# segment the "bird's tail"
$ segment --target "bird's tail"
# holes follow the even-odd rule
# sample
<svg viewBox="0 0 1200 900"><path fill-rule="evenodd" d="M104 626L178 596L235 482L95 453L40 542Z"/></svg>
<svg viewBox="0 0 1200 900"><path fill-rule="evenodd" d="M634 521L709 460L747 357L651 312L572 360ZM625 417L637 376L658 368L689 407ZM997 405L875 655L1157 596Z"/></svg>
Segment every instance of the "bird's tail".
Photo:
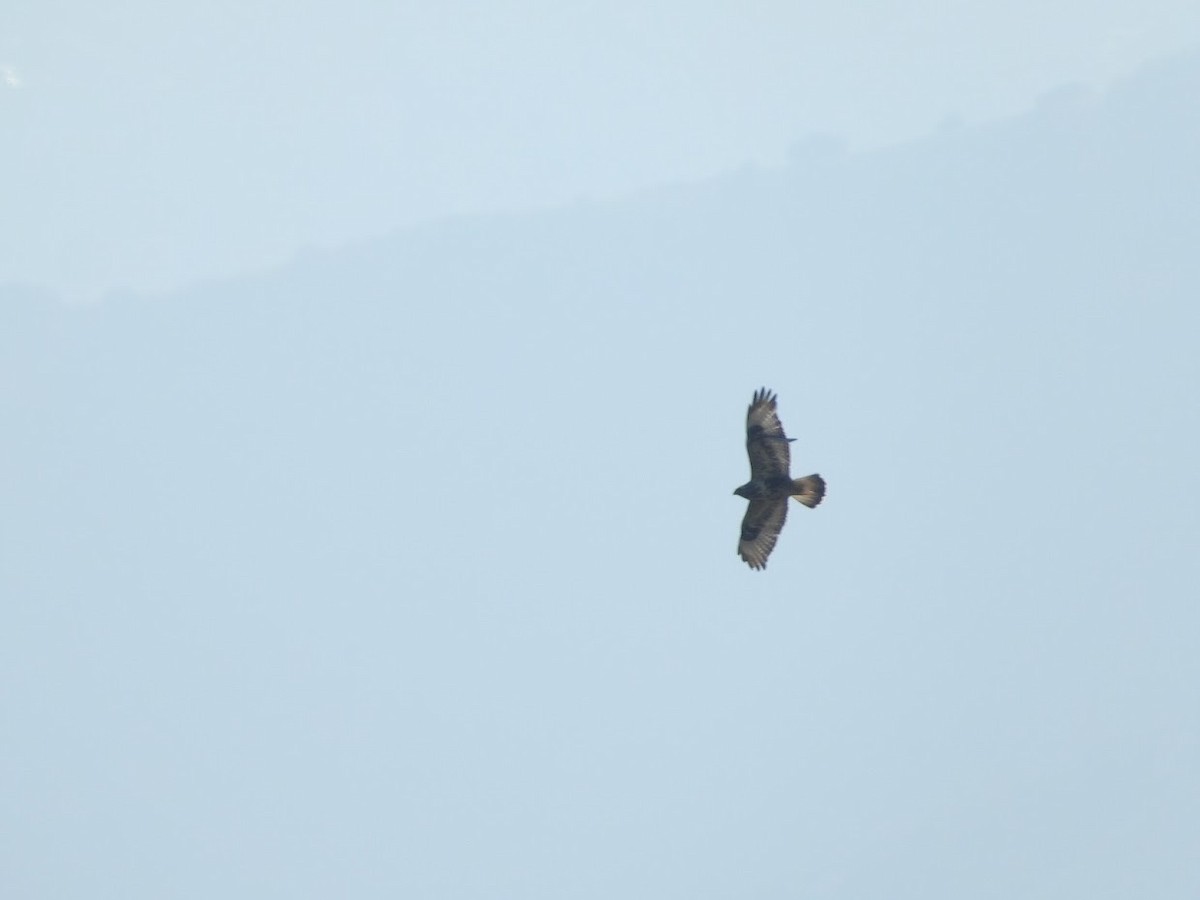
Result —
<svg viewBox="0 0 1200 900"><path fill-rule="evenodd" d="M816 507L823 499L825 492L825 481L819 474L813 474L793 480L791 493L799 502L811 508Z"/></svg>

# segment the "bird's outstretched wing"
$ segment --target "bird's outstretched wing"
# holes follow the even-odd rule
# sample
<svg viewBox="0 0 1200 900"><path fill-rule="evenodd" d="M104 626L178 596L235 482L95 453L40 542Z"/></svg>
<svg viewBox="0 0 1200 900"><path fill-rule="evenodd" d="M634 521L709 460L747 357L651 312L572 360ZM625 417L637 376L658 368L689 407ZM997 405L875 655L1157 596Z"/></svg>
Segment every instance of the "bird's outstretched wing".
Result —
<svg viewBox="0 0 1200 900"><path fill-rule="evenodd" d="M742 523L741 534L738 547L739 556L754 569L764 569L768 558L775 545L786 519L788 499L759 498L750 501Z"/></svg>
<svg viewBox="0 0 1200 900"><path fill-rule="evenodd" d="M753 482L788 476L790 469L790 457L789 442L776 411L776 395L763 388L755 393L747 415L747 434L746 443Z"/></svg>

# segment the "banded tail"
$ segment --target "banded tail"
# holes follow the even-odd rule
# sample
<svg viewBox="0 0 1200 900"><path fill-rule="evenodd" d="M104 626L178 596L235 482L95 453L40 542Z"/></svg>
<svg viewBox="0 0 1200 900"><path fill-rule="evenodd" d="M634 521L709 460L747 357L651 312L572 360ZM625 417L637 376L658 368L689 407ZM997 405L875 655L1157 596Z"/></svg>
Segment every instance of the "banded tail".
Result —
<svg viewBox="0 0 1200 900"><path fill-rule="evenodd" d="M825 492L825 480L818 474L813 474L792 480L791 495L801 503L810 508L816 507L823 499Z"/></svg>

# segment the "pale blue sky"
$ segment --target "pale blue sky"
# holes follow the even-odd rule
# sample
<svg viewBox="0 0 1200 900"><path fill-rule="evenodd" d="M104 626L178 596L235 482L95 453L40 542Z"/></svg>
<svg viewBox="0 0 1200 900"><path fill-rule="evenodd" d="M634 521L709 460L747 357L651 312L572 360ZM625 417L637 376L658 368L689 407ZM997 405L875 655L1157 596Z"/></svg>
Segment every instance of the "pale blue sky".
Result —
<svg viewBox="0 0 1200 900"><path fill-rule="evenodd" d="M1200 895L1200 604L1200 467L1200 306L1200 53L1182 53L1102 84L1188 36L1187 14L1139 6L1155 40L1121 6L1089 17L961 14L927 42L880 11L838 21L793 17L828 39L791 49L766 6L677 21L605 15L588 26L493 5L459 9L456 18L248 5L184 14L151 5L77 9L37 4L1 57L11 189L0 248L22 284L0 287L0 897L33 900L740 898L939 900L1192 900ZM817 511L795 507L766 573L737 560L745 407L758 386L776 389L798 472L820 471L830 488ZM66 305L53 291L182 281L183 288ZM1092 83L1008 115L1069 78Z"/></svg>
<svg viewBox="0 0 1200 900"><path fill-rule="evenodd" d="M973 122L1011 115L1031 107L1039 94L1073 81L1098 87L1150 60L1200 44L1200 7L1185 0L1089 3L1037 0L1003 3L534 3L222 2L187 5L120 0L104 3L9 2L0 31L0 123L5 215L0 223L0 281L34 282L86 299L113 287L156 289L280 262L305 245L333 245L453 213L526 209L706 176L750 162L779 164L791 144L815 133L832 133L863 149L920 136L951 116Z"/></svg>

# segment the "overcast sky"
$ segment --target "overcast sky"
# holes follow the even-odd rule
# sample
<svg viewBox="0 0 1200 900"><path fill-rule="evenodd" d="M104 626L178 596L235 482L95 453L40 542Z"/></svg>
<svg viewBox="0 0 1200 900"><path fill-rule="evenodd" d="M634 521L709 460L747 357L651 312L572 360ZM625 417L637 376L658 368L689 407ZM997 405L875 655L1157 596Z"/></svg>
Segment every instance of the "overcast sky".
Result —
<svg viewBox="0 0 1200 900"><path fill-rule="evenodd" d="M962 2L865 3L725 2L575 3L533 2L345 3L244 0L182 5L120 0L104 3L15 0L7 4L0 34L0 161L5 213L0 224L0 281L32 282L86 298L113 287L160 288L279 262L303 246L337 244L446 214L525 209L703 176L750 162L779 163L791 144L817 132L838 135L857 148L871 148L922 135L949 118L977 121L1010 115L1031 106L1039 94L1070 82L1098 87L1148 61L1200 43L1200 6L1187 0Z"/></svg>
<svg viewBox="0 0 1200 900"><path fill-rule="evenodd" d="M7 178L0 253L29 280L58 288L166 284L455 210L527 206L728 168L727 173L610 201L442 220L166 293L64 307L49 293L0 284L0 898L26 900L392 900L813 898L817 900L1193 900L1200 895L1200 603L1200 404L1200 104L1200 53L1181 54L1103 89L1063 92L1018 117L979 124L1070 78L1102 79L1153 48L1117 11L1085 22L961 16L924 36L869 16L825 22L754 11L677 21L460 10L445 19L245 7L193 13L40 5L2 60ZM821 507L792 511L765 573L737 559L746 406L758 386L777 390L797 474L819 471L830 487ZM1142 7L1165 48L1188 24ZM826 141L780 149L815 129L846 134L862 153ZM933 127L927 139L879 147ZM966 124L937 127L956 108Z"/></svg>

